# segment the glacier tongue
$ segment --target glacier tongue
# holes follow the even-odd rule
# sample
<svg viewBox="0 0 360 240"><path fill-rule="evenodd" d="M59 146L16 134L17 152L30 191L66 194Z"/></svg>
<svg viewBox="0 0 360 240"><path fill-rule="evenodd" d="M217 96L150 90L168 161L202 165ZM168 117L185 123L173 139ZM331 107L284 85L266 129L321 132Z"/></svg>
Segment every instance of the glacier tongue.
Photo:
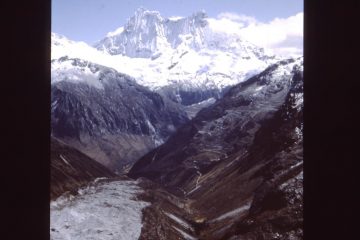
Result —
<svg viewBox="0 0 360 240"><path fill-rule="evenodd" d="M69 239L97 239L110 240L114 239L121 240L127 240L138 239L140 235L142 226L142 215L141 210L150 203L135 200L136 194L141 191L134 181L113 181L115 182L103 183L83 189L78 196L69 198L62 196L51 203L50 210L50 226L51 230L50 235L52 240Z"/></svg>

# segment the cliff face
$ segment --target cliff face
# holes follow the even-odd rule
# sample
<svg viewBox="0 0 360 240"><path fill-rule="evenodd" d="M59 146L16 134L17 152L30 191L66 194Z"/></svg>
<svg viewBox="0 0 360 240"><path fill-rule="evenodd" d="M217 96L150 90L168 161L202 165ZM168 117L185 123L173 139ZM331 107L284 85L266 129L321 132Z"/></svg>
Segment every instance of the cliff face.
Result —
<svg viewBox="0 0 360 240"><path fill-rule="evenodd" d="M162 50L169 48L176 48L184 41L183 37L187 36L192 39L189 42L189 46L193 48L198 48L203 45L204 33L204 29L207 25L206 19L206 14L203 12L198 12L187 18L171 19L163 18L158 11L148 11L140 7L122 28L118 30L116 34L112 34L106 37L94 45L98 49L108 52L113 55L122 54L131 57L135 57L148 58L153 57Z"/></svg>

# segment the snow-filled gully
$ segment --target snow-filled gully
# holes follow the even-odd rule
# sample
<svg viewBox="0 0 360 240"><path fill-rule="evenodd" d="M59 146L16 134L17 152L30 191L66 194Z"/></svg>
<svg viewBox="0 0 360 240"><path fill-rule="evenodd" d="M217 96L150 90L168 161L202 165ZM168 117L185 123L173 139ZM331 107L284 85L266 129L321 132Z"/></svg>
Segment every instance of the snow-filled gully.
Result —
<svg viewBox="0 0 360 240"><path fill-rule="evenodd" d="M84 239L88 240L92 239L111 240L115 239L120 240L134 240L139 238L142 226L142 209L151 204L146 202L135 199L137 194L142 190L137 186L135 181L120 181L104 182L79 190L79 195L70 197L62 196L51 202L50 209L50 235L52 240L58 240L62 239L66 240L75 239L79 240Z"/></svg>
<svg viewBox="0 0 360 240"><path fill-rule="evenodd" d="M179 224L186 229L192 231L194 231L193 227L189 225L186 221L170 213L164 212L167 216ZM174 226L171 227L176 230L179 234L180 233L185 240L197 240L197 238L182 230Z"/></svg>

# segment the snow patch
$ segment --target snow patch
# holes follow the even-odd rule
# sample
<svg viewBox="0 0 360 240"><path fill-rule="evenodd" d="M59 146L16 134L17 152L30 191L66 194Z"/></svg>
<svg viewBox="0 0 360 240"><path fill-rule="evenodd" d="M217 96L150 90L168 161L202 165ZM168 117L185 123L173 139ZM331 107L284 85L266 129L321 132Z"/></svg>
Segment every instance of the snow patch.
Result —
<svg viewBox="0 0 360 240"><path fill-rule="evenodd" d="M170 213L164 212L165 214L166 215L172 219L176 222L180 224L182 226L188 229L191 229L193 232L193 229L188 223L176 216Z"/></svg>
<svg viewBox="0 0 360 240"><path fill-rule="evenodd" d="M99 72L92 72L88 65L82 67L73 65L73 59L62 61L59 60L52 62L51 67L51 79L52 83L63 81L68 81L78 83L85 83L96 88L100 89L104 88L102 84L99 80Z"/></svg>
<svg viewBox="0 0 360 240"><path fill-rule="evenodd" d="M264 88L264 86L260 86L256 88L255 91L256 92L257 92Z"/></svg>
<svg viewBox="0 0 360 240"><path fill-rule="evenodd" d="M289 168L290 170L295 168L303 164L303 161L301 161L297 163Z"/></svg>
<svg viewBox="0 0 360 240"><path fill-rule="evenodd" d="M295 100L294 107L299 110L300 110L300 109L303 104L303 93L295 93L294 96Z"/></svg>
<svg viewBox="0 0 360 240"><path fill-rule="evenodd" d="M157 147L163 144L165 142L161 139L155 138L154 141L155 146Z"/></svg>
<svg viewBox="0 0 360 240"><path fill-rule="evenodd" d="M185 17L179 16L174 16L167 18L172 21L177 21L184 18Z"/></svg>
<svg viewBox="0 0 360 240"><path fill-rule="evenodd" d="M109 32L106 36L107 37L112 37L121 33L124 31L124 27L120 27L118 28L114 31L113 32Z"/></svg>
<svg viewBox="0 0 360 240"><path fill-rule="evenodd" d="M96 183L102 180L109 179L106 177L98 177L100 178L96 178L94 181L94 183Z"/></svg>
<svg viewBox="0 0 360 240"><path fill-rule="evenodd" d="M67 160L60 154L60 156L59 154L60 158L68 165L71 166Z"/></svg>
<svg viewBox="0 0 360 240"><path fill-rule="evenodd" d="M279 188L280 190L284 190L287 187L292 184L296 181L303 181L303 171L300 172L300 173L295 176L295 177L288 180L280 185Z"/></svg>
<svg viewBox="0 0 360 240"><path fill-rule="evenodd" d="M248 201L246 204L239 208L237 208L233 210L223 214L220 216L210 221L211 222L220 221L227 218L232 217L234 217L243 213L249 210L251 206L251 202L253 201Z"/></svg>
<svg viewBox="0 0 360 240"><path fill-rule="evenodd" d="M296 127L295 130L296 135L298 139L302 139L303 135L302 130L298 127Z"/></svg>
<svg viewBox="0 0 360 240"><path fill-rule="evenodd" d="M190 191L186 193L188 194L185 195L188 195L194 192L200 188L202 186L200 185L195 185L197 186Z"/></svg>
<svg viewBox="0 0 360 240"><path fill-rule="evenodd" d="M177 231L187 240L196 240L199 238L196 238L185 232L179 229L180 228L172 227Z"/></svg>

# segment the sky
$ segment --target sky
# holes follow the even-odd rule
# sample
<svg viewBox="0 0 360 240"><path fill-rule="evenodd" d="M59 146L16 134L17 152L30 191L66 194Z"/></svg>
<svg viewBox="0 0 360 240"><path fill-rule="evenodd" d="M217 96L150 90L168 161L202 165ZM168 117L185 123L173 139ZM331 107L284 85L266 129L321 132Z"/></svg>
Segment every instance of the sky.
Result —
<svg viewBox="0 0 360 240"><path fill-rule="evenodd" d="M250 41L258 45L270 48L275 49L275 52L302 51L302 38L303 0L52 0L52 32L63 35L72 40L77 41L83 41L91 45L105 37L107 33L115 30L126 23L129 18L134 14L135 10L141 6L149 10L158 10L163 17L180 16L186 17L197 11L204 10L210 18L225 19L237 22L245 38Z"/></svg>

